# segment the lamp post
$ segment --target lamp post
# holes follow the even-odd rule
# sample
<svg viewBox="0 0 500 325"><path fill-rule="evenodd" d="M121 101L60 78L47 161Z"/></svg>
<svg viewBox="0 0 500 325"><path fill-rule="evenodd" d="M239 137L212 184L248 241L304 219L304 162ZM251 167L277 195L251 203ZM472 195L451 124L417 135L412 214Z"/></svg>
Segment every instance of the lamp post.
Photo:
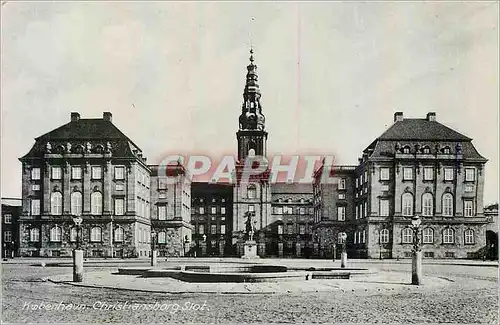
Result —
<svg viewBox="0 0 500 325"><path fill-rule="evenodd" d="M76 249L73 250L73 282L83 282L83 250L80 249L80 227L83 221L83 219L79 216L73 216L72 219L76 227Z"/></svg>
<svg viewBox="0 0 500 325"><path fill-rule="evenodd" d="M205 251L206 249L206 238L207 238L206 234L203 234L202 238L203 236L203 242L205 245ZM203 255L202 253L201 255Z"/></svg>
<svg viewBox="0 0 500 325"><path fill-rule="evenodd" d="M411 221L414 236L413 237L413 243L412 266L412 285L418 285L422 284L422 254L420 246L419 229L421 224L421 220L419 216L414 216Z"/></svg>
<svg viewBox="0 0 500 325"><path fill-rule="evenodd" d="M343 233L340 233L340 237L342 246L341 261L341 268L345 268L346 266L347 260L346 243L347 235L345 232L341 232Z"/></svg>
<svg viewBox="0 0 500 325"><path fill-rule="evenodd" d="M382 244L381 237L379 234L379 259L382 260Z"/></svg>
<svg viewBox="0 0 500 325"><path fill-rule="evenodd" d="M189 245L190 241L187 235L184 236L183 247L183 255L186 256L186 244L188 248L188 252L189 250Z"/></svg>
<svg viewBox="0 0 500 325"><path fill-rule="evenodd" d="M156 266L157 264L157 258L156 241L156 234L153 230L151 233L151 266Z"/></svg>

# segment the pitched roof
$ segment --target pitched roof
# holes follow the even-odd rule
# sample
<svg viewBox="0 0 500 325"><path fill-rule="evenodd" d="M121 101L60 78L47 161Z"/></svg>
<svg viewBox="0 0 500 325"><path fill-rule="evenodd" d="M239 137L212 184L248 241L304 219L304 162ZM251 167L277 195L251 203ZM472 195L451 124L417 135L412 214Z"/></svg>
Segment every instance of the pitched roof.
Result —
<svg viewBox="0 0 500 325"><path fill-rule="evenodd" d="M469 141L473 139L467 137L436 121L429 121L426 119L404 119L401 121L397 121L378 138L381 140L437 140L460 141Z"/></svg>
<svg viewBox="0 0 500 325"><path fill-rule="evenodd" d="M102 119L80 119L76 121L72 121L34 139L37 140L42 139L46 140L55 139L55 140L70 139L126 139L132 142L129 138L118 129L112 122Z"/></svg>
<svg viewBox="0 0 500 325"><path fill-rule="evenodd" d="M71 121L55 129L36 138L35 139L35 143L29 152L20 159L36 156L43 152L46 142L52 141L57 142L63 140L77 140L81 141L94 140L122 140L120 141L116 141L116 147L113 152L118 156L131 156L134 148L140 149L135 143L122 132L110 121L102 119L80 119L75 121Z"/></svg>

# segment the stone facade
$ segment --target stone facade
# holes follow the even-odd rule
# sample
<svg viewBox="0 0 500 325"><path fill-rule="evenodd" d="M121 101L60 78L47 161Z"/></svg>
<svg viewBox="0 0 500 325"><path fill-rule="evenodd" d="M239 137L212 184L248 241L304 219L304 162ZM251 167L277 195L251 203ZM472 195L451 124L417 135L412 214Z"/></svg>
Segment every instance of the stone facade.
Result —
<svg viewBox="0 0 500 325"><path fill-rule="evenodd" d="M266 155L268 134L265 130L265 121L253 52L248 67L238 130L236 134L238 160L232 173L234 184L191 183L191 177L180 163L165 166L147 165L140 148L113 125L111 113L105 112L102 119L80 119L79 113L72 113L70 122L38 138L28 154L22 157L22 208L19 219L19 254L23 256L69 256L76 245L73 217L81 216L83 220L80 244L88 257L148 257L153 247L158 250L160 256L242 256L250 224L259 256L336 258L343 249L338 235L347 233L345 248L350 258L402 258L410 256L414 232L409 228L413 217L418 216L422 219L421 233L424 258L472 258L484 255L487 220L483 210L484 166L487 160L476 151L471 139L437 122L435 113L430 113L423 119L405 119L402 113L395 113L394 124L364 150L357 166L338 166L325 163L316 171L314 184L271 183L269 168L259 176L245 180L242 176L242 168L246 161ZM323 182L325 175L331 181Z"/></svg>

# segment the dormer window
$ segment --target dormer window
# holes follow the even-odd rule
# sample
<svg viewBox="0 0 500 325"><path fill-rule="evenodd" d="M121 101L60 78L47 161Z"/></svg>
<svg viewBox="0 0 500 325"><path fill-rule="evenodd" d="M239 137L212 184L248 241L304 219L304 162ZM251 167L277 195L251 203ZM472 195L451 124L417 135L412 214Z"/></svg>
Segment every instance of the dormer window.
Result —
<svg viewBox="0 0 500 325"><path fill-rule="evenodd" d="M424 147L422 151L424 155L425 154L430 154L430 149L427 145L426 147Z"/></svg>
<svg viewBox="0 0 500 325"><path fill-rule="evenodd" d="M404 148L403 146L402 152L405 154L409 154L410 152L410 148L409 146L405 146Z"/></svg>
<svg viewBox="0 0 500 325"><path fill-rule="evenodd" d="M442 149L443 154L449 154L451 153L450 149L451 148L447 146Z"/></svg>

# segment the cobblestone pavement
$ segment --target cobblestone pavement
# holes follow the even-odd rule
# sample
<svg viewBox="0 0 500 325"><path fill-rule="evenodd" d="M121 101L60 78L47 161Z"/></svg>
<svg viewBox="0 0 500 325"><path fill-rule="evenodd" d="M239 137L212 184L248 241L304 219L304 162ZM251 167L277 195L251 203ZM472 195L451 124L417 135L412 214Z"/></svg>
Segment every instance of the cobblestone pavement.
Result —
<svg viewBox="0 0 500 325"><path fill-rule="evenodd" d="M455 282L436 290L418 290L414 287L402 284L393 292L369 290L333 290L329 292L262 294L174 294L152 293L61 285L40 281L47 276L71 273L71 267L38 267L27 264L4 264L2 268L3 289L2 322L32 322L55 323L80 322L89 323L117 322L136 323L142 322L193 323L328 323L334 322L351 323L373 323L377 322L396 323L498 323L498 291L497 282L498 268L489 266L451 265L424 265L424 275L449 278ZM409 274L410 264L394 263L359 263L355 266L375 268L399 274ZM87 267L88 271L112 271L110 267ZM307 265L321 262L304 261ZM77 305L84 307L68 309Z"/></svg>

